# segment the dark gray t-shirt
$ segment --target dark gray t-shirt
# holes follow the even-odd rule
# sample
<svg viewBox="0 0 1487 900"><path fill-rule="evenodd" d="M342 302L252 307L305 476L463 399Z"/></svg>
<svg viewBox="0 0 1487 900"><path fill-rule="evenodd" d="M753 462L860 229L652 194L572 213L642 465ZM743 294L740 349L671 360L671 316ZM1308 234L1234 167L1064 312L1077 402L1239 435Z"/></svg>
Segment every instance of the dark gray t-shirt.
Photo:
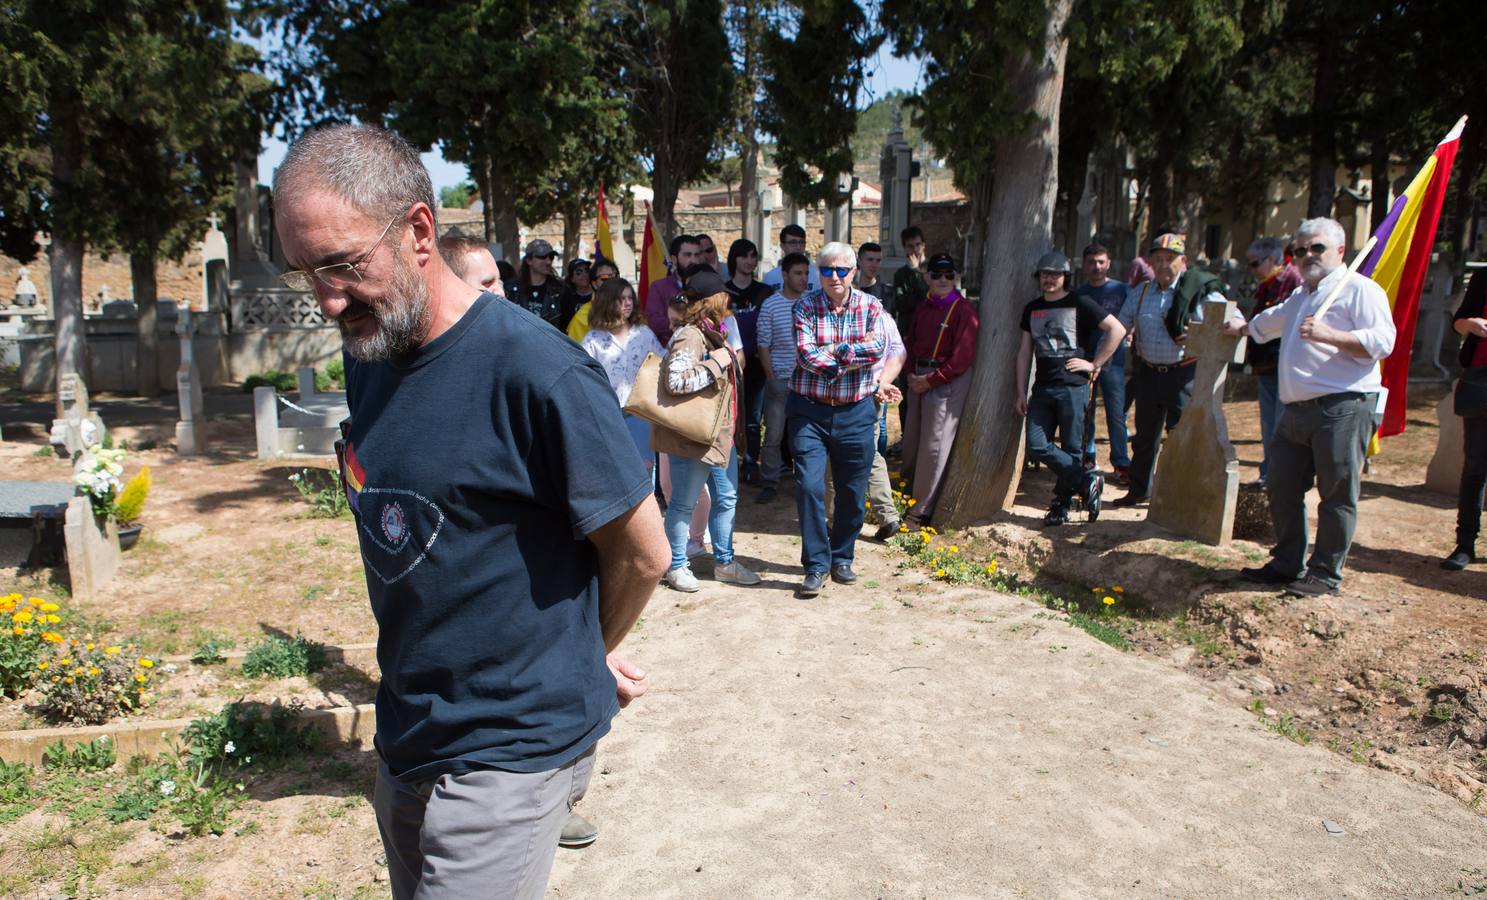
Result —
<svg viewBox="0 0 1487 900"><path fill-rule="evenodd" d="M379 364L346 359L350 416L341 469L355 521L372 609L379 625L378 656L382 677L377 696L377 749L394 774L408 783L482 767L521 772L549 771L575 758L606 733L618 706L599 624L598 557L587 536L632 508L650 494L650 479L636 454L613 452L631 443L605 372L573 342L528 311L484 293L450 330L408 356Z"/></svg>
<svg viewBox="0 0 1487 900"><path fill-rule="evenodd" d="M1040 297L1025 305L1021 318L1021 329L1030 333L1035 357L1035 384L1086 384L1090 381L1084 373L1068 372L1065 366L1070 358L1092 358L1085 348L1091 330L1096 329L1108 314L1098 303L1086 296L1069 294L1059 300L1050 302Z"/></svg>

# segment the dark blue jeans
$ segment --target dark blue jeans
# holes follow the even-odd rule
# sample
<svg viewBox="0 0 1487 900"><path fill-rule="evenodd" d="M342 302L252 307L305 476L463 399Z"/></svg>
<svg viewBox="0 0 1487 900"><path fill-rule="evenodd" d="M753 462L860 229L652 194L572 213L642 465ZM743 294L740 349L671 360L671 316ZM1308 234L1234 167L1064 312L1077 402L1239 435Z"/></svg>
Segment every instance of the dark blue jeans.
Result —
<svg viewBox="0 0 1487 900"><path fill-rule="evenodd" d="M1125 399L1125 366L1108 366L1100 371L1096 384L1104 407L1110 446L1109 457L1112 466L1129 467L1130 461L1128 442L1129 436L1126 422ZM1094 459L1096 452L1095 434L1093 427L1086 423L1090 431L1090 438L1084 451L1087 458Z"/></svg>
<svg viewBox="0 0 1487 900"><path fill-rule="evenodd" d="M1085 414L1089 398L1089 385L1035 384L1029 400L1027 418L1027 451L1029 457L1044 464L1056 475L1055 502L1067 506L1074 495L1080 488L1084 473L1082 461ZM1053 443L1056 430L1060 436L1061 444Z"/></svg>
<svg viewBox="0 0 1487 900"><path fill-rule="evenodd" d="M824 573L832 566L853 562L854 549L864 521L866 487L875 454L874 441L878 418L872 396L852 404L836 407L816 402L792 391L787 402L787 434L795 460L797 486L796 495L802 542L801 563L806 573ZM835 493L832 527L828 535L824 501L826 465L830 464Z"/></svg>

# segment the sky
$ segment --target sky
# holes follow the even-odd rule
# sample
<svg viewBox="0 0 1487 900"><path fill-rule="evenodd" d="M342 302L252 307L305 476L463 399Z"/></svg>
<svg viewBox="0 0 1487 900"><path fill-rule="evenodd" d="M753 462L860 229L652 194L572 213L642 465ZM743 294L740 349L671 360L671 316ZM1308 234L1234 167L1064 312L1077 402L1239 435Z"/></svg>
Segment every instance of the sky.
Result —
<svg viewBox="0 0 1487 900"><path fill-rule="evenodd" d="M886 45L879 49L868 74L866 84L859 101L864 107L892 90L917 91L923 77L921 60L894 57ZM423 162L428 169L436 191L445 187L459 184L469 180L465 165L446 161L436 147L432 152L423 155ZM287 151L287 146L283 141L269 137L259 157L258 176L260 183L271 184L273 173Z"/></svg>

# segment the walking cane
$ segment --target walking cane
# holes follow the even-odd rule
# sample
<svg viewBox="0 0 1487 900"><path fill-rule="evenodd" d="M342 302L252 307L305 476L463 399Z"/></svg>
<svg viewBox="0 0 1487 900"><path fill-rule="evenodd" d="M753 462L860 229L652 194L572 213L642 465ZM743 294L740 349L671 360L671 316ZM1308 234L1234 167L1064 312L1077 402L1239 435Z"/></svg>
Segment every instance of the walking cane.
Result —
<svg viewBox="0 0 1487 900"><path fill-rule="evenodd" d="M1084 432L1082 436L1082 441L1080 445L1082 461L1087 462L1094 460L1092 454L1087 460L1085 450L1093 442L1095 435L1094 413L1096 405L1096 394L1098 373L1095 369L1090 371L1090 381L1089 400L1087 404Z"/></svg>

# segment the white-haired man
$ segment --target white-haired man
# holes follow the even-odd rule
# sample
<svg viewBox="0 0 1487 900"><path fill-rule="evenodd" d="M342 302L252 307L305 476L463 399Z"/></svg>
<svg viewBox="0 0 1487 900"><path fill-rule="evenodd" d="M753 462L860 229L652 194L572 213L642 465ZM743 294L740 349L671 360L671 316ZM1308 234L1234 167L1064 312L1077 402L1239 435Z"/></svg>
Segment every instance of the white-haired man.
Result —
<svg viewBox="0 0 1487 900"><path fill-rule="evenodd" d="M1303 597L1337 593L1355 528L1361 471L1368 444L1377 427L1376 411L1381 384L1378 363L1392 352L1396 333L1385 290L1368 277L1348 274L1344 264L1345 234L1341 225L1330 218L1304 220L1296 232L1294 258L1303 282L1286 300L1255 315L1248 323L1238 316L1225 323L1226 334L1246 334L1263 344L1281 338L1277 370L1279 398L1284 405L1271 445L1267 489L1277 541L1266 566L1241 570L1244 578L1263 584L1285 585L1286 594ZM1309 560L1305 494L1315 485L1319 494L1317 534ZM1318 315L1319 307L1344 278L1335 301Z"/></svg>
<svg viewBox="0 0 1487 900"><path fill-rule="evenodd" d="M848 243L832 242L823 247L816 260L822 287L806 292L794 305L793 315L798 362L790 379L786 429L797 469L797 502L802 540L802 565L806 573L799 595L810 598L819 595L828 574L836 582L849 585L857 580L852 566L855 544L863 525L866 486L875 455L876 391L875 368L886 351L886 337L878 321L884 314L878 299L851 286L856 269L856 253ZM835 490L834 513L829 535L824 504L826 467L829 463Z"/></svg>
<svg viewBox="0 0 1487 900"><path fill-rule="evenodd" d="M323 315L337 323L344 338L350 418L342 425L341 475L356 522L370 599L378 625L377 749L381 761L373 800L395 897L542 896L564 820L591 775L594 747L620 706L644 690L638 674L610 654L633 625L669 561L648 474L634 455L609 452L629 439L604 373L582 350L533 315L459 280L437 251L434 194L416 150L394 134L371 127L337 126L308 133L291 147L275 178L276 224L290 266L285 284L313 292Z"/></svg>

